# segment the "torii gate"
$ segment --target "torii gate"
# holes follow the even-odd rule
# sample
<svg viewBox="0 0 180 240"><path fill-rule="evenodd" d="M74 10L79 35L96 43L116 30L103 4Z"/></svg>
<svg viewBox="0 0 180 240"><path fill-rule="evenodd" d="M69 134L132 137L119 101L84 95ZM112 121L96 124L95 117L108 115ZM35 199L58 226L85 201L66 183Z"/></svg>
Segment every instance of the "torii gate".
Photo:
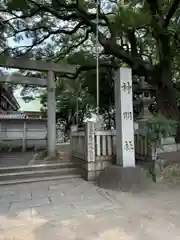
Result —
<svg viewBox="0 0 180 240"><path fill-rule="evenodd" d="M48 98L47 104L48 108L48 155L53 158L56 154L56 111L55 88L55 80L54 73L58 72L70 74L74 74L76 71L76 66L68 65L69 64L59 63L59 64L51 62L47 62L40 60L30 60L26 58L22 57L18 58L14 58L3 56L1 56L0 61L0 67L11 68L15 68L27 70L32 70L37 71L48 72L48 76L47 79L43 78L29 77L11 75L7 76L0 76L0 82L6 82L18 84L32 84L42 86L47 86Z"/></svg>

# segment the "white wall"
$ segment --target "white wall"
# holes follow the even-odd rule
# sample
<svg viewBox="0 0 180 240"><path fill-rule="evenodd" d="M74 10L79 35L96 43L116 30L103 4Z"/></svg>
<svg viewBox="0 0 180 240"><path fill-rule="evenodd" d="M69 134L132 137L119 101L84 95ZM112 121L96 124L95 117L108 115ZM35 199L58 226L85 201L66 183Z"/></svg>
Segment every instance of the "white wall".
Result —
<svg viewBox="0 0 180 240"><path fill-rule="evenodd" d="M31 147L40 148L46 148L46 146L47 140L46 142L47 134L47 120L41 119L2 119L4 120L0 120L0 140L3 145L6 144L10 145L10 147L23 147L23 143L26 148L33 148Z"/></svg>

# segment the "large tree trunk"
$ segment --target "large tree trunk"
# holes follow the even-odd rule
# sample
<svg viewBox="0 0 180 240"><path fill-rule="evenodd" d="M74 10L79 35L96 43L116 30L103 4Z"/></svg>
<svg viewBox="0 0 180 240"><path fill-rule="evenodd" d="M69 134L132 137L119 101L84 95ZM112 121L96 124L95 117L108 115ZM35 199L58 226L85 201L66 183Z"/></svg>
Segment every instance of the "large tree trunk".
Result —
<svg viewBox="0 0 180 240"><path fill-rule="evenodd" d="M180 112L177 104L176 97L176 89L173 88L173 87L166 85L164 82L160 84L159 83L158 88L156 94L156 98L158 106L158 108L163 115L169 119L172 119L177 121L177 125L176 132L175 141L178 143L180 143ZM169 81L168 76L164 76L163 80L166 81L166 80Z"/></svg>
<svg viewBox="0 0 180 240"><path fill-rule="evenodd" d="M176 136L175 138L176 142L180 142L180 124L179 126L180 118L180 112L178 107L177 100L176 96L177 92L173 85L172 74L171 61L162 61L158 71L156 71L157 83L156 99L159 111L160 111L162 115L163 115L169 119L172 119L177 121L177 127Z"/></svg>
<svg viewBox="0 0 180 240"><path fill-rule="evenodd" d="M180 113L177 102L177 92L175 88L174 87L173 81L172 66L172 54L171 50L170 37L165 30L164 33L159 34L157 39L157 43L159 54L160 63L157 69L156 70L155 76L157 84L157 89L156 96L158 107L158 108L163 115L169 119L173 119L177 121L178 124L176 136L176 141L180 143L180 129L179 125L180 117Z"/></svg>
<svg viewBox="0 0 180 240"><path fill-rule="evenodd" d="M158 81L156 94L156 98L158 106L158 108L162 114L168 118L175 119L179 119L179 115L180 115L177 103L176 96L176 90L173 85L172 78L172 71L167 68L165 64L160 70L159 74L158 75Z"/></svg>

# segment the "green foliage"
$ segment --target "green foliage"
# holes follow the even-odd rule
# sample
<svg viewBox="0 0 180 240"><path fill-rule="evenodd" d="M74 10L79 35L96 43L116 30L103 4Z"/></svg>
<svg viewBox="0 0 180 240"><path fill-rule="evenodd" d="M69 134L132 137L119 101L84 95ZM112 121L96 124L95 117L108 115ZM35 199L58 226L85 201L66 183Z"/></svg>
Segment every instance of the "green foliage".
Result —
<svg viewBox="0 0 180 240"><path fill-rule="evenodd" d="M21 10L25 9L24 10L28 8L28 6L27 1L23 0L17 0L19 1L13 0L8 0L7 3L7 7L9 11L13 11L17 10L16 11Z"/></svg>
<svg viewBox="0 0 180 240"><path fill-rule="evenodd" d="M33 48L27 47L27 50L47 58L50 56L56 57L60 50L60 54L63 59L63 56L80 49L87 49L89 46L94 52L93 45L94 37L95 32L90 31L89 26L88 19L95 23L95 16L93 16L96 4L96 0L78 1L77 5L75 6L73 1L50 1L50 2L43 0L36 1L12 0L4 1L6 0L0 2L0 11L9 17L13 17L13 21L6 24L6 30L8 37L13 35L16 39L20 38L20 33L32 39ZM150 10L149 1L136 0L132 1L117 1L117 5L110 0L101 0L101 7L100 24L102 24L101 32L109 37L113 32L118 36L122 36L126 39L127 43L131 44L130 40L127 36L129 30L131 29L135 30L136 35L137 49L140 49L140 55L147 55L155 61L160 48L156 43L156 39L154 38L153 29L155 27L152 22L153 17ZM177 8L166 30L173 36L179 35L179 22L178 18L179 14L179 8ZM163 14L163 20L174 1L160 1L159 6ZM74 31L70 31L81 21L83 22ZM24 48L12 50L19 54ZM178 42L172 37L172 47ZM85 37L88 30L94 34L89 34L87 38ZM178 56L176 47L173 47L175 55ZM126 63L126 58L122 60ZM108 21L104 22L106 18ZM129 63L127 57L127 63Z"/></svg>
<svg viewBox="0 0 180 240"><path fill-rule="evenodd" d="M124 6L123 5L119 7L118 12L115 18L115 25L121 27L128 29L126 28L141 28L150 24L151 17L149 11L148 11L142 7L136 7L132 3Z"/></svg>
<svg viewBox="0 0 180 240"><path fill-rule="evenodd" d="M0 152L12 152L12 145L10 144L4 143L3 140L0 144Z"/></svg>
<svg viewBox="0 0 180 240"><path fill-rule="evenodd" d="M180 68L180 22L179 20L180 8L178 4L175 6L170 19L167 19L168 13L171 12L174 1L159 1L159 4L154 4L154 1L143 0L121 1L102 0L99 16L99 27L100 77L100 110L103 115L107 113L114 107L114 93L112 65L121 66L127 66L132 68L134 74L146 76L146 80L158 87L163 85L168 86L168 92L172 82L178 85ZM82 66L85 71L78 75L78 80L81 84L77 89L90 95L93 99L93 108L95 108L96 96L96 73L93 67L96 63L95 59L96 53L96 17L95 12L96 0L82 0L75 4L78 1L56 1L36 0L32 1L14 0L2 0L0 3L1 20L2 30L5 34L5 40L14 38L20 45L22 38L32 39L30 46L13 48L11 47L7 49L8 53L15 55L27 53L31 53L34 59L52 60L57 62L62 59L70 63L74 63L78 66ZM170 74L168 82L163 71L156 71L164 67L164 59L168 60ZM172 102L174 91L171 87L168 100L174 106L177 104ZM116 45L116 36L122 40L121 46ZM111 67L102 67L104 62L111 63ZM172 116L175 118L176 114L168 112L167 116ZM3 39L3 51L7 48ZM173 78L171 78L171 65L172 69ZM166 94L162 94L161 98L164 98ZM165 36L169 36L167 42ZM162 106L157 106L162 108L164 110Z"/></svg>
<svg viewBox="0 0 180 240"><path fill-rule="evenodd" d="M156 147L161 147L161 140L164 138L175 136L174 135L177 125L177 121L167 119L161 116L157 117L155 117L146 123L144 127L139 130L139 134L146 137L150 146L152 145Z"/></svg>
<svg viewBox="0 0 180 240"><path fill-rule="evenodd" d="M94 99L93 98L91 94L89 93L83 88L81 79L72 80L64 79L60 78L58 82L57 81L56 94L56 102L57 116L61 122L65 123L65 129L66 133L70 130L70 126L73 124L77 124L78 120L78 124L82 124L84 120L85 117L91 117L92 108ZM46 109L47 105L47 93L45 92L41 97L41 102L44 106L43 112Z"/></svg>
<svg viewBox="0 0 180 240"><path fill-rule="evenodd" d="M6 62L7 61L5 56L4 55L0 55L0 64L4 65Z"/></svg>

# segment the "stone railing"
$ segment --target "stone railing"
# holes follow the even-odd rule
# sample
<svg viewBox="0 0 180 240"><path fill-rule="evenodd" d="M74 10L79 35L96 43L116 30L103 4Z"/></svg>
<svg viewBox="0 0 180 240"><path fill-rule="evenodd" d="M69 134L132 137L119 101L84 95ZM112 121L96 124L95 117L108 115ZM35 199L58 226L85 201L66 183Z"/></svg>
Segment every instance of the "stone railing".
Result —
<svg viewBox="0 0 180 240"><path fill-rule="evenodd" d="M135 157L136 161L152 161L150 160L154 159L155 151L155 149L149 145L147 137L141 135L137 133L136 132L134 136L135 146Z"/></svg>
<svg viewBox="0 0 180 240"><path fill-rule="evenodd" d="M112 157L116 155L116 134L115 130L111 130L113 131L96 131L95 134L95 152L96 160L105 159L112 159Z"/></svg>
<svg viewBox="0 0 180 240"><path fill-rule="evenodd" d="M107 131L103 130L97 131L96 132L94 123L88 122L86 125L85 130L73 132L71 135L72 160L78 164L82 170L83 177L87 180L93 180L97 177L101 170L108 166L112 164L116 164L116 130ZM155 148L149 145L146 137L141 135L136 132L134 137L135 145L135 156L136 162L140 161L145 163L154 161L159 162L168 163L176 160L174 156L179 152L179 157L180 153L180 144L175 144L174 139L170 138L162 139L160 148Z"/></svg>
<svg viewBox="0 0 180 240"><path fill-rule="evenodd" d="M73 158L82 159L86 159L86 154L85 137L85 132L83 131L79 131L71 133L71 144L72 154Z"/></svg>
<svg viewBox="0 0 180 240"><path fill-rule="evenodd" d="M110 165L116 163L116 130L104 131L96 131L94 123L88 122L86 124L85 131L80 131L72 132L71 137L72 158L75 162L79 164L81 168L85 178L88 180L95 179L101 170ZM135 154L136 160L147 161L152 160L153 154L153 149L148 146L148 142L145 137L141 136L136 133L135 136Z"/></svg>

